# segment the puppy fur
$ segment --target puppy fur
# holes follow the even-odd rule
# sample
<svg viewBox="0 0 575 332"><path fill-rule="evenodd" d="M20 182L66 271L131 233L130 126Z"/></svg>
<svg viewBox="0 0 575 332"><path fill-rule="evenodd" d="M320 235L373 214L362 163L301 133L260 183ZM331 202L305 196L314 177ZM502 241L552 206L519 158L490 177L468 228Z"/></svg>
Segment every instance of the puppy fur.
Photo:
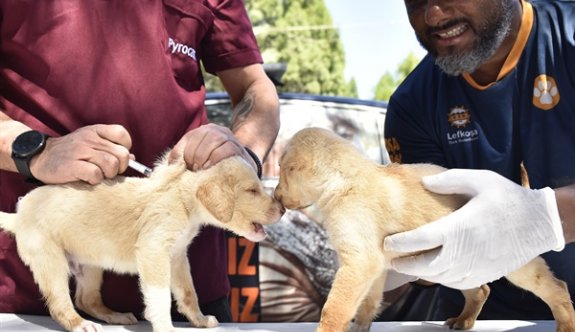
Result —
<svg viewBox="0 0 575 332"><path fill-rule="evenodd" d="M429 164L380 165L368 159L348 141L327 130L316 128L306 128L297 133L289 142L280 161L280 179L274 195L287 208L296 210L314 205L323 217L322 224L338 254L340 266L323 309L317 331L326 332L351 331L369 331L372 320L380 313L386 275L390 260L399 255L383 250L383 241L386 236L400 232L410 230L446 215L460 207L466 202L466 198L454 195L438 195L425 190L420 182L421 177L444 171L441 167ZM543 299L550 307L557 323L557 331L575 331L575 315L566 284L554 277L542 258L537 258L506 277L510 282L533 293ZM460 315L445 321L452 329L471 329L489 294L489 286L483 285L478 288L463 291L466 302Z"/></svg>
<svg viewBox="0 0 575 332"><path fill-rule="evenodd" d="M170 316L171 292L177 303L177 309L196 327L213 327L219 325L215 317L203 315L199 308L187 258L187 248L203 225L212 225L229 230L252 241L261 241L266 237L262 225L277 222L285 210L279 202L265 192L253 169L240 157L230 157L204 171L190 172L182 159L169 164L165 157L157 164L149 178L117 177L94 186L83 183L41 186L20 199L16 214L0 213L0 227L14 234L20 258L29 266L44 297L52 317L68 331L102 331L101 325L82 318L75 310L69 294L68 280L71 273L75 276L77 285L75 303L77 307L93 317L112 324L136 324L136 318L130 313L118 313L107 308L102 301L100 290L103 270L111 270L120 273L138 274L146 308L145 315L156 332L174 330Z"/></svg>

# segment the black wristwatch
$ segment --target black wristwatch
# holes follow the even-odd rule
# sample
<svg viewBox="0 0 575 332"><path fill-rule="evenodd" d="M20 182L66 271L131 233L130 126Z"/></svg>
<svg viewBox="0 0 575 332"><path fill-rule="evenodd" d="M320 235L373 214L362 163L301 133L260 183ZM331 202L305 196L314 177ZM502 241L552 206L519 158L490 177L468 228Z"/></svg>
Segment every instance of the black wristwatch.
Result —
<svg viewBox="0 0 575 332"><path fill-rule="evenodd" d="M254 161L257 167L257 172L256 172L259 179L263 178L262 177L262 164L258 156L250 149L246 147L244 147L245 149Z"/></svg>
<svg viewBox="0 0 575 332"><path fill-rule="evenodd" d="M11 156L14 161L19 173L27 178L31 182L40 182L34 178L30 170L30 162L32 158L42 152L46 145L46 141L49 136L36 130L31 130L21 134L16 138L12 144L12 154Z"/></svg>

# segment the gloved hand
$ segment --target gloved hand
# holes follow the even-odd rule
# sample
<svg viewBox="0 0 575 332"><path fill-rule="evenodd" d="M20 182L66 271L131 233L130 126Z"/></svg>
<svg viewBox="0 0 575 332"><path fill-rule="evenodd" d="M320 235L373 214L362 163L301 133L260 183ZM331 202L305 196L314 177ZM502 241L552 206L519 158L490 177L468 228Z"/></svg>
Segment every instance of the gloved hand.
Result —
<svg viewBox="0 0 575 332"><path fill-rule="evenodd" d="M408 253L416 251L435 249L419 255L399 258L392 260L392 267L401 273L417 276L423 279L457 289L470 289L495 280L516 270L537 256L550 250L560 251L564 248L565 242L554 192L551 188L533 190L520 186L492 171L453 169L439 174L422 178L422 182L428 190L442 194L467 194L471 199L461 208L447 216L411 231L395 234L386 238L383 243L386 250Z"/></svg>

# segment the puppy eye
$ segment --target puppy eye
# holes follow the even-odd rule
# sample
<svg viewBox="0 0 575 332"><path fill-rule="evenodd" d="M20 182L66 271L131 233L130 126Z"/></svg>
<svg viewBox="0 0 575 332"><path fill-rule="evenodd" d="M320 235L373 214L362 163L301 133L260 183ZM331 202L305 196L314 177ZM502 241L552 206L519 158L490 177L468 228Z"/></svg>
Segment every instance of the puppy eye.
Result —
<svg viewBox="0 0 575 332"><path fill-rule="evenodd" d="M248 188L246 191L253 194L257 194L259 192L258 189L259 188Z"/></svg>

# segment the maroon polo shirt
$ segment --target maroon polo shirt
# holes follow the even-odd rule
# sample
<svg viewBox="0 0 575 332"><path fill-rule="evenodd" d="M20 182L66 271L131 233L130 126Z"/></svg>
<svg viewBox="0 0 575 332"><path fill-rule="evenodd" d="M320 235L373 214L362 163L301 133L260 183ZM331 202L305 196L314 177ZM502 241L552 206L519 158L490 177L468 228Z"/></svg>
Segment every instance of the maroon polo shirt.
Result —
<svg viewBox="0 0 575 332"><path fill-rule="evenodd" d="M133 142L133 152L139 161L151 166L159 155L178 141L185 132L208 122L203 102L205 93L199 62L203 61L207 71L215 72L262 61L242 0L140 0L136 1L122 0L85 1L81 0L0 0L0 109L10 117L53 136L63 135L83 126L101 123L122 125L130 132ZM18 257L13 237L0 231L0 312L39 314L47 312L30 272ZM207 227L194 241L189 250L191 268L200 303L207 303L227 295L229 290L224 237L222 231ZM143 307L136 277L107 274L103 288L104 301L113 309L141 314ZM32 188L16 173L0 171L0 210L13 212L17 198Z"/></svg>

